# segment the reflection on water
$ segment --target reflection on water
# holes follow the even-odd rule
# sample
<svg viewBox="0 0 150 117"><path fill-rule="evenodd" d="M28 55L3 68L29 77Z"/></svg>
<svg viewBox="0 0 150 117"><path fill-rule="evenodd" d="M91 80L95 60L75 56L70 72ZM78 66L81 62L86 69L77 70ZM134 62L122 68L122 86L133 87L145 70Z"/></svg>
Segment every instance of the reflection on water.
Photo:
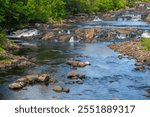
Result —
<svg viewBox="0 0 150 117"><path fill-rule="evenodd" d="M18 53L16 54L28 56L30 58L34 58L38 64L34 67L21 70L15 70L10 71L5 74L0 74L0 99L110 99L114 98L127 99L150 99L150 97L147 97L145 91L150 85L150 71L142 72L138 72L134 70L135 66L134 65L135 61L124 58L122 60L118 59L118 54L106 46L110 43L102 42L104 43L95 43L91 44L83 43L74 43L73 45L69 43L64 44L54 43L56 44L51 43L47 43L37 44L38 46L30 48L26 48ZM53 77L59 81L55 85L59 85L70 89L70 93L57 93L51 90L54 85L50 84L47 86L38 84L25 87L24 89L17 91L13 91L8 89L8 84L16 80L20 76L30 74L40 74L42 73L50 73ZM84 84L72 84L67 82L69 81L65 75L71 70L75 68L70 68L70 66L66 65L66 60L74 59L84 61L88 61L92 64L84 68L77 68L76 70L80 73L86 74L87 77L83 83Z"/></svg>

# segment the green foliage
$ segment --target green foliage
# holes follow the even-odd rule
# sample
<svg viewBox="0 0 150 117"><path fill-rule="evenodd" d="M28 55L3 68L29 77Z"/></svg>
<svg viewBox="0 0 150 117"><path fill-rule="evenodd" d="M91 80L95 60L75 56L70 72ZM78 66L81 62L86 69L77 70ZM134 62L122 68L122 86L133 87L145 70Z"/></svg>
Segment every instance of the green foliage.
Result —
<svg viewBox="0 0 150 117"><path fill-rule="evenodd" d="M37 22L45 22L49 20L50 19L55 20L59 20L64 17L67 13L71 14L80 13L90 13L101 12L99 11L105 12L113 10L117 10L126 7L126 5L133 5L135 2L140 1L150 1L150 0L0 0L0 30L3 28L10 28L21 26L25 24Z"/></svg>
<svg viewBox="0 0 150 117"><path fill-rule="evenodd" d="M103 11L117 10L121 8L124 8L126 5L126 0L66 0L66 7L69 12L74 13L86 12L89 13Z"/></svg>
<svg viewBox="0 0 150 117"><path fill-rule="evenodd" d="M3 48L5 48L3 46L4 34L2 33L0 33L0 54L4 52L5 52Z"/></svg>
<svg viewBox="0 0 150 117"><path fill-rule="evenodd" d="M141 40L141 44L146 50L150 51L150 39L148 37L147 39L143 39Z"/></svg>
<svg viewBox="0 0 150 117"><path fill-rule="evenodd" d="M150 2L150 0L127 0L127 5L131 7L133 7L136 2Z"/></svg>
<svg viewBox="0 0 150 117"><path fill-rule="evenodd" d="M15 27L17 27L23 24L25 24L35 22L44 22L48 21L49 18L56 20L62 19L64 15L65 17L66 12L65 11L65 2L62 0L1 0L0 3L0 26L4 28Z"/></svg>
<svg viewBox="0 0 150 117"><path fill-rule="evenodd" d="M3 63L9 63L14 61L11 59L3 59L1 60L0 58L0 65L1 63L5 64Z"/></svg>

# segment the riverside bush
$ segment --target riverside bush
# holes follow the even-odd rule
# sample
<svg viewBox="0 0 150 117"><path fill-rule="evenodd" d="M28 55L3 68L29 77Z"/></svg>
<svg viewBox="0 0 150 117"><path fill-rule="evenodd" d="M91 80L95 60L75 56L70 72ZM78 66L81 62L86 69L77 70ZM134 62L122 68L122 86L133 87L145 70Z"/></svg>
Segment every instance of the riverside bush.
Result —
<svg viewBox="0 0 150 117"><path fill-rule="evenodd" d="M145 38L147 39L142 39L141 42L141 44L146 50L150 51L150 38Z"/></svg>

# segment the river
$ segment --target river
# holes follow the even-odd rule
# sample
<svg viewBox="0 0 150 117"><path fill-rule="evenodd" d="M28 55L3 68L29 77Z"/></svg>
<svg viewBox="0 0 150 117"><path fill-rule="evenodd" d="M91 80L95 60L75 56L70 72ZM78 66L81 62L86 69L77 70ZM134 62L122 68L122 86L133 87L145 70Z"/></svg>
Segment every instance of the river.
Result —
<svg viewBox="0 0 150 117"><path fill-rule="evenodd" d="M10 70L5 73L0 73L0 99L7 100L40 100L87 100L102 100L104 99L109 100L113 98L118 98L124 100L149 100L150 96L148 96L146 91L150 86L150 69L143 72L135 70L135 59L128 59L128 57L121 59L118 58L119 53L115 52L106 46L109 44L114 43L118 43L120 42L115 40L105 42L89 43L81 43L77 42L65 43L52 42L32 41L28 41L24 49L15 54L25 56L32 59L36 59L36 66L28 68L22 69L14 69ZM51 84L47 85L38 84L27 86L21 90L14 91L8 88L8 84L14 81L21 76L31 74L42 74L45 73L50 74L59 81L55 84ZM119 21L108 21L100 22L102 21L81 23L76 26L81 27L93 27L114 28L124 28L128 27L137 28L144 30L149 30L150 26L146 23L142 21ZM86 79L82 82L78 83L73 83L71 80L67 79L67 73L72 70L77 70L78 72L86 75ZM73 68L65 63L69 60L74 60L88 61L92 64L83 68ZM59 93L52 91L52 87L58 85L67 88L71 89L69 93Z"/></svg>

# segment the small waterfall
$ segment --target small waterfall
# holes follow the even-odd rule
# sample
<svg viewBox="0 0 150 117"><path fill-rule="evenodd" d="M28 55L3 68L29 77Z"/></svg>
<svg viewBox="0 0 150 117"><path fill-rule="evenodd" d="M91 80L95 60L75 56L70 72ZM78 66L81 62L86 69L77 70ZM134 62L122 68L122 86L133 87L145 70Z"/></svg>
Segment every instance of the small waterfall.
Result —
<svg viewBox="0 0 150 117"><path fill-rule="evenodd" d="M150 34L147 30L143 32L141 36L143 38L150 38Z"/></svg>
<svg viewBox="0 0 150 117"><path fill-rule="evenodd" d="M142 16L141 15L129 14L124 14L126 15L122 15L118 17L118 21L129 21L127 20L135 21L139 21L143 18L141 18Z"/></svg>
<svg viewBox="0 0 150 117"><path fill-rule="evenodd" d="M93 21L104 21L101 19L97 16L96 15Z"/></svg>
<svg viewBox="0 0 150 117"><path fill-rule="evenodd" d="M132 21L140 21L142 18L142 16L140 15L133 15L131 18Z"/></svg>
<svg viewBox="0 0 150 117"><path fill-rule="evenodd" d="M24 30L20 30L13 32L11 32L13 33L7 36L9 38L17 38L26 37L30 37L39 35L39 31L36 29L22 29Z"/></svg>
<svg viewBox="0 0 150 117"><path fill-rule="evenodd" d="M67 30L67 34L71 34L71 31L69 30Z"/></svg>
<svg viewBox="0 0 150 117"><path fill-rule="evenodd" d="M116 38L120 39L124 39L128 38L128 35L126 34L118 34L117 33Z"/></svg>
<svg viewBox="0 0 150 117"><path fill-rule="evenodd" d="M123 18L119 17L118 20L119 21L123 21Z"/></svg>
<svg viewBox="0 0 150 117"><path fill-rule="evenodd" d="M75 42L74 37L75 36L72 36L69 41L70 43L74 43Z"/></svg>

